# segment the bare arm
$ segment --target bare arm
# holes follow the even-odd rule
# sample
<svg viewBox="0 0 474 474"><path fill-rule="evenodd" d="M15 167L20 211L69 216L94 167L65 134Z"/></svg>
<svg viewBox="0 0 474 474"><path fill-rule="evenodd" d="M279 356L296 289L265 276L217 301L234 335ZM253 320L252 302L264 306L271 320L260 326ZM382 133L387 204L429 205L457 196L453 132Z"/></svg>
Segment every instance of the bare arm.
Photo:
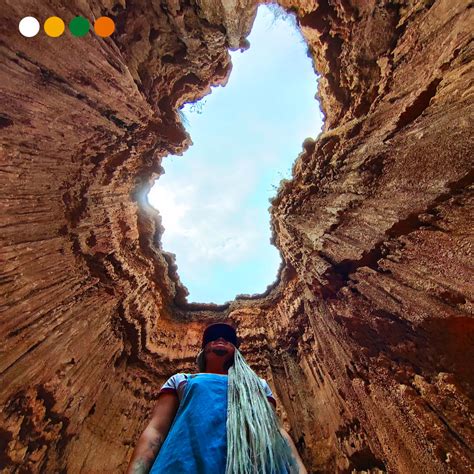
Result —
<svg viewBox="0 0 474 474"><path fill-rule="evenodd" d="M290 435L282 428L280 428L280 431L283 436L287 441L292 451L293 455L297 462L299 474L307 474L307 471L304 465L295 445Z"/></svg>
<svg viewBox="0 0 474 474"><path fill-rule="evenodd" d="M291 449L292 453L294 457L297 462L298 468L298 473L301 474L307 474L307 471L300 456L294 443L290 435L281 427L280 426L280 431L282 435L287 441ZM276 411L275 407L272 403L271 405L274 411Z"/></svg>
<svg viewBox="0 0 474 474"><path fill-rule="evenodd" d="M177 395L173 393L162 393L159 397L154 409L151 420L138 440L127 470L125 474L147 474L149 471L167 435L176 414L179 404Z"/></svg>

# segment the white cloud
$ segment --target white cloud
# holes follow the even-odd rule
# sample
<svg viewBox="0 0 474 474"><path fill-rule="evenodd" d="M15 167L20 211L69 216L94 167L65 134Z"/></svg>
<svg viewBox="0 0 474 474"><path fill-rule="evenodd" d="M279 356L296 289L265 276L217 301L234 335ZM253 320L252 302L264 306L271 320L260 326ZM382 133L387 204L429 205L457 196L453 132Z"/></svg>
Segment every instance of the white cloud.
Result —
<svg viewBox="0 0 474 474"><path fill-rule="evenodd" d="M189 214L192 209L190 198L194 192L193 186L189 186L181 189L179 194L168 187L155 184L150 191L148 195L149 203L159 211L163 219L163 223L167 222L165 228L168 233L177 235L185 233L186 229L183 226L183 220L187 214Z"/></svg>
<svg viewBox="0 0 474 474"><path fill-rule="evenodd" d="M194 166L191 173L193 184L186 183L186 176L173 176L171 171L161 177L149 193L149 202L160 212L165 230L163 237L163 247L179 255L178 260L184 260L191 263L204 262L217 264L239 262L258 244L261 233L261 226L256 223L260 220L254 208L245 205L245 201L252 192L256 184L256 166L242 160L225 169L210 170Z"/></svg>

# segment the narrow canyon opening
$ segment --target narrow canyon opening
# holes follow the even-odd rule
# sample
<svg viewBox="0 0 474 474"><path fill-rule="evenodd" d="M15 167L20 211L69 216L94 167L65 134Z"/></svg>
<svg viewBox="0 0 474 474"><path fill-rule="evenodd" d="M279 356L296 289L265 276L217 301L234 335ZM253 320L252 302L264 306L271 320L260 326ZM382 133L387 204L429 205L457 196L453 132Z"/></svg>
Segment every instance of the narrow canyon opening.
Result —
<svg viewBox="0 0 474 474"><path fill-rule="evenodd" d="M295 153L291 179L282 182L269 207L273 242L284 260L277 279L263 294L238 297L224 304L188 303L173 256L162 248L163 224L145 196L166 167L167 156L189 153L190 138L177 112L184 103L194 103L228 82L231 67L229 50L246 49L258 6L253 0L199 2L100 0L50 0L42 2L5 1L0 10L0 141L0 311L0 471L5 472L125 472L135 446L157 402L159 389L173 373L195 373L203 330L210 322L225 321L234 324L242 341L240 349L255 372L267 381L276 400L277 412L310 473L361 473L472 472L472 420L474 340L472 246L473 125L472 8L461 0L408 1L282 0L279 5L295 15L319 79L318 93L325 118L322 133L315 139L306 139ZM53 38L40 28L34 37L24 37L18 23L29 15L39 26L55 14L67 27L62 35ZM91 26L102 16L112 18L116 29L109 37L99 36ZM67 29L79 15L91 29L75 36Z"/></svg>
<svg viewBox="0 0 474 474"><path fill-rule="evenodd" d="M204 98L180 109L180 117L194 143L181 157L165 157L162 163L165 172L157 179L148 194L148 202L159 211L164 229L161 239L162 249L175 254L180 280L189 290L188 301L223 304L242 294L259 295L275 281L281 262L279 250L270 244L271 232L268 200L274 197L281 180L291 178L291 168L305 138L314 138L321 132L323 117L316 99L317 81L304 39L294 17L277 5L260 5L249 38L250 48L244 51L231 51L232 70L226 86L216 88Z"/></svg>

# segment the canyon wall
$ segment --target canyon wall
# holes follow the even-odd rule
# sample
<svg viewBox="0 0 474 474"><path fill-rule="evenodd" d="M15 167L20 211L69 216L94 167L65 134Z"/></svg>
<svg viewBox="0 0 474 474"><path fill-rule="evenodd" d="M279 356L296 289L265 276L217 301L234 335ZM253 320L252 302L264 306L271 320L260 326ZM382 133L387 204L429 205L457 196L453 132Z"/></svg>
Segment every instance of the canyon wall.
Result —
<svg viewBox="0 0 474 474"><path fill-rule="evenodd" d="M321 75L319 95L326 116L324 132L314 141L308 138L294 164L292 180L282 182L271 208L273 239L284 260L278 279L264 295L242 296L226 305L189 305L172 255L162 250L160 216L146 204L146 192L160 173L163 156L183 153L192 142L179 120L178 107L210 92L210 86L225 85L232 68L227 48L248 48L247 39L258 6L253 2L84 0L60 1L5 0L0 11L0 44L1 228L0 469L4 472L123 472L163 381L174 372L193 370L203 327L211 320L231 320L238 326L249 363L274 387L280 416L291 433L310 472L469 472L474 469L472 419L474 341L472 247L472 13L467 2L456 0L378 2L357 0L281 1L282 6L296 14L316 69ZM68 21L76 15L113 17L118 28L111 38L88 37L24 38L18 33L18 20L29 14L43 21L54 14Z"/></svg>

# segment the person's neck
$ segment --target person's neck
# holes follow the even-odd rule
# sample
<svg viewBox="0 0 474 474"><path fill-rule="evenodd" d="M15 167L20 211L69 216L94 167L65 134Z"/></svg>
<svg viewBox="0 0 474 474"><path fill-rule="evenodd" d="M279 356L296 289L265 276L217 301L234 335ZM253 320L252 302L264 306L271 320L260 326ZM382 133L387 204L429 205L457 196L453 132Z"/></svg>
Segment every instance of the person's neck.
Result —
<svg viewBox="0 0 474 474"><path fill-rule="evenodd" d="M214 360L210 360L206 365L205 373L225 374L228 375L228 369L224 368L224 364L220 361Z"/></svg>

